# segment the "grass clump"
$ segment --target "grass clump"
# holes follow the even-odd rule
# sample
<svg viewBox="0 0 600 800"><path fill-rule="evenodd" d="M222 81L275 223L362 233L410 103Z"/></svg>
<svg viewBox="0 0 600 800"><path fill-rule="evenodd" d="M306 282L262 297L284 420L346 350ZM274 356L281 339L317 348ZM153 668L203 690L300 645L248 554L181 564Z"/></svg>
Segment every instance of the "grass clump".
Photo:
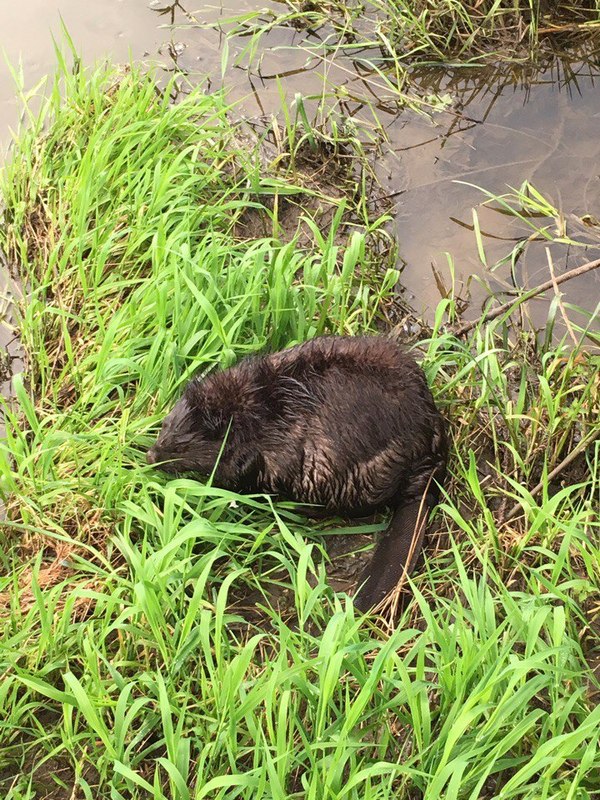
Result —
<svg viewBox="0 0 600 800"><path fill-rule="evenodd" d="M19 139L1 185L5 206L0 242L28 290L20 321L28 371L15 379L15 401L6 407L0 466L6 518L1 531L0 620L0 784L7 798L191 798L508 798L593 797L598 790L600 713L594 703L591 663L598 610L598 445L590 446L561 478L565 484L531 491L571 446L598 424L597 368L581 346L566 350L508 338L501 323L478 325L467 346L449 331L457 307L451 297L440 304L432 337L421 344L424 366L441 404L451 415L454 440L452 477L438 522L438 549L415 582L415 600L395 627L361 623L346 597L331 590L327 546L340 538L334 524L313 527L267 497L242 497L187 478L168 479L144 465L143 451L188 376L261 349L282 347L323 332L354 333L372 330L398 276L392 269L375 277L364 232L340 239L341 214L300 248L296 239L238 237L239 225L249 206L276 222L281 200L315 191L261 174L258 157L239 148L223 96L194 92L173 106L139 70L70 72L64 66L48 100ZM348 537L382 528L379 524L347 529ZM509 520L506 509L515 502L520 512Z"/></svg>

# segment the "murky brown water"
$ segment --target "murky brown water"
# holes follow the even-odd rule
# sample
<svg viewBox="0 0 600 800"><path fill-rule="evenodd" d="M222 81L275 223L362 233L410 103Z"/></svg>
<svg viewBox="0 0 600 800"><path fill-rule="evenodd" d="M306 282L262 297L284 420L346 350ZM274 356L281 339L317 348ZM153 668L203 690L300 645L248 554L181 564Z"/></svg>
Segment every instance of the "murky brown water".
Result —
<svg viewBox="0 0 600 800"><path fill-rule="evenodd" d="M439 115L433 124L413 116L391 130L392 146L398 156L398 171L391 180L394 187L403 188L396 225L401 244L401 253L407 264L403 281L421 306L431 307L439 297L430 264L447 273L445 251L453 256L459 281L467 281L470 275L480 275L498 289L510 281L510 270L502 268L494 276L480 263L473 228L472 209L486 199L479 190L458 181L477 185L497 195L528 180L564 214L600 215L600 139L596 132L600 119L600 69L586 64L574 64L570 81L565 81L562 71L539 73L529 86L517 85L512 76L491 75L488 84L482 85L481 76L471 77L464 70L444 78L440 88L461 101L466 119L446 113ZM511 250L511 237L520 238L529 233L524 226L489 208L477 208L487 262L491 266ZM549 279L548 264L543 242L532 244L520 261L515 274L520 285L535 286ZM600 299L600 273L592 273L564 285L565 300L593 312ZM556 274L600 255L599 248L567 253L565 247L551 247ZM470 283L474 312L488 293L480 283ZM533 322L543 324L548 303L537 301L533 305ZM587 234L567 219L567 230L581 239Z"/></svg>
<svg viewBox="0 0 600 800"><path fill-rule="evenodd" d="M389 140L377 164L378 175L395 199L395 223L404 269L402 280L416 310L428 316L440 297L440 283L451 285L446 252L454 259L456 284L469 285L472 304L470 313L476 315L488 290L472 276L480 276L496 290L513 285L509 266L491 274L480 262L472 229L472 208L486 199L477 189L456 182L474 183L498 195L528 179L566 213L600 215L600 74L599 59L563 66L557 61L552 68L524 79L520 73L466 70L422 73L417 77L425 93L448 94L452 106L430 118L408 110L398 112L380 78L358 73L349 58L332 60L313 57L298 45L316 42L316 35L279 27L261 41L259 55L249 59L243 52L252 44L249 35L239 35L230 42L225 82L244 116L258 117L279 112L282 90L290 102L296 93L313 98L306 105L317 116L325 116L332 103L374 131L372 108L376 112ZM54 68L52 34L60 36L60 11L78 50L87 62L106 54L118 61L149 56L172 68L175 60L197 82L209 74L211 86L221 85L222 35L217 31L189 27L191 22L206 23L270 5L263 0L223 0L225 7L210 6L191 12L162 0L89 0L84 5L76 0L34 0L25 10L4 0L0 9L0 43L13 63L21 53L29 87ZM515 240L529 231L496 211L478 209L488 266L507 254ZM530 247L513 272L518 283L533 286L549 277L545 249L537 243ZM600 298L599 271L564 284L565 300L593 312ZM0 141L8 142L8 128L18 120L12 81L7 69L0 69ZM600 255L600 250L554 250L556 274ZM548 308L547 300L531 303L534 323L543 324ZM328 101L320 103L324 79L327 85ZM442 281L435 279L432 265L436 266ZM271 8L282 9L281 3L271 2Z"/></svg>

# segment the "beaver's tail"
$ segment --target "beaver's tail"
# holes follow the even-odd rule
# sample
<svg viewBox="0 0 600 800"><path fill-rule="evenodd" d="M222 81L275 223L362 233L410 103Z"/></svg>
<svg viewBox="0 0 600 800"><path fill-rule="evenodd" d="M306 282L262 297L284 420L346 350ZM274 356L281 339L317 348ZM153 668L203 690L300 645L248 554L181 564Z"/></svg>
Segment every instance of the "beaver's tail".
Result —
<svg viewBox="0 0 600 800"><path fill-rule="evenodd" d="M354 603L358 610L365 613L376 606L413 571L421 551L429 508L429 503L415 501L395 509L389 526L379 541L371 561L364 570L357 584L358 590L354 598Z"/></svg>
<svg viewBox="0 0 600 800"><path fill-rule="evenodd" d="M448 455L448 439L446 422L435 408L429 421L430 440L427 445L428 451L412 477L409 497L399 498L399 503L395 508L388 528L378 542L372 559L363 572L358 582L354 603L360 612L366 612L375 607L395 589L402 586L417 564L425 536L427 519L430 511L440 500L440 489L444 482Z"/></svg>

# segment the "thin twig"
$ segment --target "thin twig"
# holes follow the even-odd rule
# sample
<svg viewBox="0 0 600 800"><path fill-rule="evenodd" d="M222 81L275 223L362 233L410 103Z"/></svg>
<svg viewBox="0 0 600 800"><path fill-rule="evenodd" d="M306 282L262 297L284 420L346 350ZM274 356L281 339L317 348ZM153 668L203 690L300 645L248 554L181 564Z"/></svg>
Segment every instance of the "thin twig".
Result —
<svg viewBox="0 0 600 800"><path fill-rule="evenodd" d="M461 336L467 333L482 322L485 323L491 321L504 313L515 309L522 303L566 281L584 274L600 267L600 259L588 262L579 267L569 271L558 277L553 281L552 279L532 289L525 292L521 297L503 304L495 309L489 311L480 319L470 321L462 325L455 331L455 335Z"/></svg>
<svg viewBox="0 0 600 800"><path fill-rule="evenodd" d="M582 452L591 444L600 437L600 430L594 430L588 437L584 437L574 449L539 483L534 488L530 493L530 497L535 497L545 486L559 474ZM509 512L503 522L507 522L523 510L521 503L517 503Z"/></svg>

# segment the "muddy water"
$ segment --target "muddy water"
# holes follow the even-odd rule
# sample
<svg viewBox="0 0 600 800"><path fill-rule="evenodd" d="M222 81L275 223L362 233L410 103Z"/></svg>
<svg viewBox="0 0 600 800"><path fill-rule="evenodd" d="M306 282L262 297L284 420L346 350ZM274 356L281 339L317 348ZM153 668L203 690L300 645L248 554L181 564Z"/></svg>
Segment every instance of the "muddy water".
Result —
<svg viewBox="0 0 600 800"><path fill-rule="evenodd" d="M532 232L502 213L480 205L487 198L473 184L497 195L528 180L566 216L567 231L580 240L596 242L596 247L578 251L560 246L550 248L556 274L599 256L600 231L586 230L569 215L600 217L600 137L596 134L600 120L600 69L587 63L575 63L566 77L560 64L553 70L528 77L528 84L519 83L519 75L488 74L471 76L463 70L444 77L438 88L458 100L451 112L438 115L433 124L411 115L391 131L392 148L398 158L390 183L397 189L403 189L395 222L406 266L403 278L418 307L431 308L440 296L431 265L436 265L445 283L449 278L445 251L453 257L459 283L469 284L473 315L489 293L476 276L497 292L513 284L509 266L490 273L489 267L506 255L515 241ZM532 243L517 264L514 277L518 285L536 286L550 278L544 242ZM597 271L563 285L564 300L593 312L600 300L600 275ZM474 206L482 229L486 266L480 260L472 227ZM542 325L546 317L548 302L541 300L529 304L533 323ZM555 228L551 219L537 222Z"/></svg>
<svg viewBox="0 0 600 800"><path fill-rule="evenodd" d="M243 32L229 42L223 81L223 35L198 26L221 19L226 29L229 16L269 6L265 0L224 0L193 12L163 0L89 0L84 5L76 0L35 0L26 7L3 2L0 8L0 42L13 62L22 54L28 86L53 69L54 57L51 33L60 34L60 11L78 50L86 62L105 54L117 60L147 56L170 68L184 69L192 81L206 81L210 87L226 84L242 115L256 119L279 111L282 91L290 103L297 92L308 98L307 106L317 120L325 118L331 105L359 121L362 129L375 133L374 110L389 139L375 163L380 179L395 201L394 227L399 239L403 282L414 308L428 317L451 279L446 252L453 260L455 281L472 303L467 315L476 315L489 290L509 289L513 284L533 286L549 278L544 245L533 243L511 273L509 265L492 272L488 268L508 252L516 240L531 233L524 226L489 208L478 208L487 266L482 264L472 229L472 209L485 199L479 190L458 181L479 185L496 195L528 179L566 214L569 231L579 233L569 222L570 212L600 217L600 69L588 60L566 66L557 61L545 71L531 74L474 70L432 71L417 76L423 93L447 97L449 105L430 117L397 108L381 80L358 70L348 58L322 58L306 51L320 36L289 28L276 28L263 38L252 59L247 52L253 40ZM593 312L600 297L600 271L564 284L565 300ZM8 127L18 119L9 72L0 69L0 141L8 141ZM599 249L553 249L556 274L600 255ZM548 301L529 303L534 324L542 325L547 315ZM271 1L270 7L282 11L282 4ZM324 80L327 97L322 103Z"/></svg>

